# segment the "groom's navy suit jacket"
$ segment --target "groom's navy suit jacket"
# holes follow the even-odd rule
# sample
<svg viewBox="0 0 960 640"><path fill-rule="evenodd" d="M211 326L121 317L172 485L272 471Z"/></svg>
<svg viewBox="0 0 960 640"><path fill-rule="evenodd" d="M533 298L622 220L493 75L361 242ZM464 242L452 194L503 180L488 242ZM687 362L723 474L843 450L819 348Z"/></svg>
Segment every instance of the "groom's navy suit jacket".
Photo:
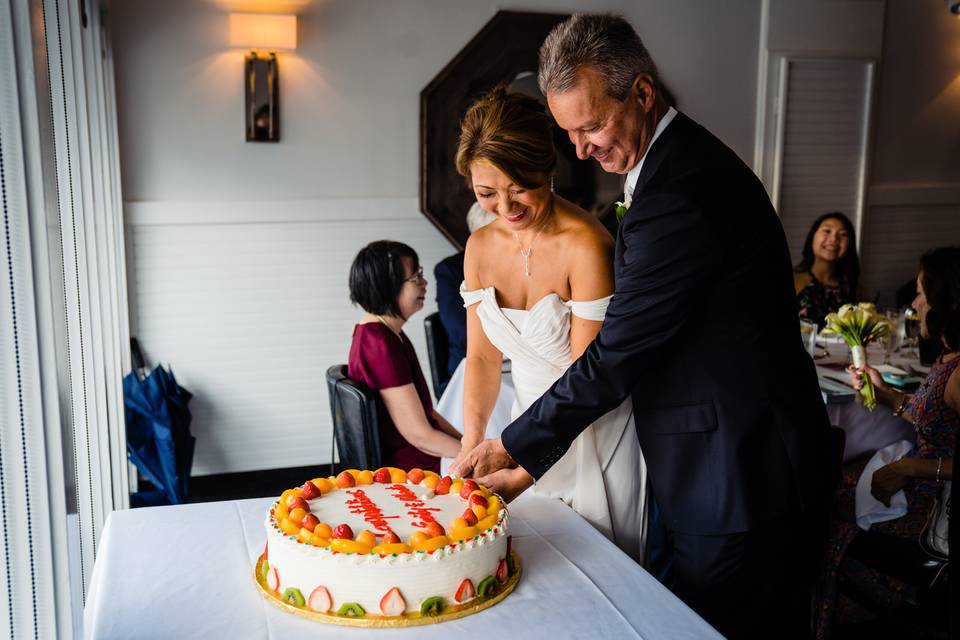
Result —
<svg viewBox="0 0 960 640"><path fill-rule="evenodd" d="M667 529L697 536L744 532L789 510L799 513L819 500L831 477L825 463L829 424L813 365L801 344L789 252L781 224L760 181L734 153L700 125L679 113L649 149L628 211L618 231L615 260L615 292L596 340L553 386L501 435L505 448L516 461L537 479L558 460L583 428L632 395L637 433L648 467L651 486Z"/></svg>

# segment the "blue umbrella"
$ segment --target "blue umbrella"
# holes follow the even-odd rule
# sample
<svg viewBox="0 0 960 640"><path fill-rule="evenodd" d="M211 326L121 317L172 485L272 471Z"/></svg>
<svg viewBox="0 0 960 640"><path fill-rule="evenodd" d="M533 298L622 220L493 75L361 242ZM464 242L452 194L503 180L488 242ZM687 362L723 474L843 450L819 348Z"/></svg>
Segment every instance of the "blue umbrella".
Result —
<svg viewBox="0 0 960 640"><path fill-rule="evenodd" d="M145 377L141 375L143 359L138 342L134 337L131 342L135 370L124 377L123 382L128 456L144 478L156 487L155 491L141 491L130 496L133 507L162 504L180 504L186 501L188 481L196 442L189 429L191 418L188 403L192 396L190 392L178 385L172 372L159 365Z"/></svg>

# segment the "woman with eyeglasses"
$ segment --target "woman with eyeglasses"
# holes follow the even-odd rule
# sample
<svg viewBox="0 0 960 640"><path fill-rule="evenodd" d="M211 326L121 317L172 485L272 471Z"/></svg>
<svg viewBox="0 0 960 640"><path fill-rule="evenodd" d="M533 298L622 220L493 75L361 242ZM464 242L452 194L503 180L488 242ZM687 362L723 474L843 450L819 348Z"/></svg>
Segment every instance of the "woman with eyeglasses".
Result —
<svg viewBox="0 0 960 640"><path fill-rule="evenodd" d="M402 329L409 318L423 307L427 285L416 251L401 242L382 240L370 244L360 250L351 267L349 279L350 300L367 312L354 329L348 361L348 377L379 391L378 418L381 451L385 466L392 466L407 470L414 468L440 472L440 456L453 457L460 451L460 433L434 410L427 384L412 344Z"/></svg>

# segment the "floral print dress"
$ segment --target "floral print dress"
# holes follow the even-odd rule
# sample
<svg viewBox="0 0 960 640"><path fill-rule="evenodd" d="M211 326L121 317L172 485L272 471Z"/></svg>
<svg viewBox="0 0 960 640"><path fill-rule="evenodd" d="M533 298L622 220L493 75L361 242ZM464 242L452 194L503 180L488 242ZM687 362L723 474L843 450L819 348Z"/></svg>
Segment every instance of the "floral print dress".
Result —
<svg viewBox="0 0 960 640"><path fill-rule="evenodd" d="M815 637L819 640L829 638L834 622L856 617L855 605L845 599L838 600L837 577L841 570L846 580L856 584L859 592L871 595L876 603L891 608L899 607L911 586L843 556L859 530L855 522L855 489L869 457L844 464L842 480L838 490L825 561L825 568L818 587L814 611ZM948 380L960 364L960 356L945 362L941 359L933 365L926 380L913 396L909 411L914 417L917 438L915 448L907 455L926 459L953 458L960 424L960 415L946 404L944 397ZM901 518L872 525L871 531L904 539L918 540L940 488L934 480L913 478L904 487L909 511Z"/></svg>
<svg viewBox="0 0 960 640"><path fill-rule="evenodd" d="M830 287L816 279L812 274L808 274L811 278L810 282L796 295L800 318L809 322L815 323L822 329L825 317L828 313L837 311L844 304L853 302L851 293L844 287Z"/></svg>

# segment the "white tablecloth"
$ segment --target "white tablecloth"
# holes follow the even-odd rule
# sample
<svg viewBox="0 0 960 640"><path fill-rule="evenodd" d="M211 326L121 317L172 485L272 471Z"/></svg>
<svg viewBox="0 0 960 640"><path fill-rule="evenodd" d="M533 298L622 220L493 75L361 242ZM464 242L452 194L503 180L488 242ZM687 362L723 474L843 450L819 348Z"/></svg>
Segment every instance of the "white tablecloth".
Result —
<svg viewBox="0 0 960 640"><path fill-rule="evenodd" d="M111 512L103 531L85 608L85 637L101 639L170 638L238 639L255 638L407 638L421 640L472 637L547 638L688 639L721 638L711 627L563 503L536 496L523 496L511 505L511 525L515 548L522 558L523 574L516 590L502 602L481 613L446 623L406 629L365 630L328 625L289 614L263 599L254 584L253 567L266 542L262 524L271 499L259 499Z"/></svg>
<svg viewBox="0 0 960 640"><path fill-rule="evenodd" d="M843 429L846 435L844 461L849 461L874 452L892 443L902 440L915 441L915 428L904 419L893 415L889 407L880 405L871 413L858 402L852 401L852 395L847 401L827 402L827 410L831 423ZM826 377L831 384L843 383L849 385L849 374L845 371L836 369L848 366L850 361L849 347L844 343L833 340L818 348L821 355L825 349L826 355L815 360L821 381ZM919 360L913 352L894 353L889 359L890 363L908 372L919 369ZM867 354L869 363L875 366L884 361L884 352L876 345L870 345Z"/></svg>

